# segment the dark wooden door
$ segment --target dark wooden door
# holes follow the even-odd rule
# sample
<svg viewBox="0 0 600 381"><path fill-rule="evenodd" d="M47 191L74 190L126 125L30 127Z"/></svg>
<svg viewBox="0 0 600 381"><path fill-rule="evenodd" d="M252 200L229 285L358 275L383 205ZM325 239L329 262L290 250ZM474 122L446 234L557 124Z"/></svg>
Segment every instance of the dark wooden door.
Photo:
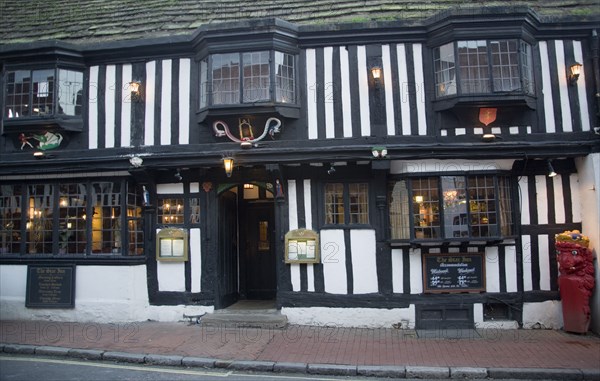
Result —
<svg viewBox="0 0 600 381"><path fill-rule="evenodd" d="M218 283L217 308L224 308L238 300L238 259L237 228L237 196L234 192L228 191L222 194L219 198L219 245L220 249L218 263Z"/></svg>
<svg viewBox="0 0 600 381"><path fill-rule="evenodd" d="M244 262L245 293L248 299L274 299L276 294L275 254L273 236L274 238L274 208L272 203L258 203L256 204L247 204L245 212L244 231L245 229Z"/></svg>

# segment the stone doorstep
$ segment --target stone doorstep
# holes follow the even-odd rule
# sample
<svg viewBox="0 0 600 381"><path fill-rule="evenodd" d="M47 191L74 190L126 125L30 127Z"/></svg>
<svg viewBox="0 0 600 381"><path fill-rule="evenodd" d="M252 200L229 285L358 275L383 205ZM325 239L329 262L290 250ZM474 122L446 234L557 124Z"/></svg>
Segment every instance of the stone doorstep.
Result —
<svg viewBox="0 0 600 381"><path fill-rule="evenodd" d="M284 328L287 324L287 318L285 315L270 313L257 313L223 312L224 310L217 313L207 314L201 319L201 324L204 326L210 326L228 328Z"/></svg>

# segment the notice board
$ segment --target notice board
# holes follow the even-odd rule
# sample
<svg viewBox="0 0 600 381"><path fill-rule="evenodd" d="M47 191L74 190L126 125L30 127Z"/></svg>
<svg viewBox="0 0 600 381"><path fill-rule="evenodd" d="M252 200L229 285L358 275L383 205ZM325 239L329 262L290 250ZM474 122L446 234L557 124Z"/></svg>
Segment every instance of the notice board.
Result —
<svg viewBox="0 0 600 381"><path fill-rule="evenodd" d="M450 254L423 254L423 279L425 292L480 292L485 291L485 260L484 253L455 253Z"/></svg>
<svg viewBox="0 0 600 381"><path fill-rule="evenodd" d="M74 308L75 302L75 265L29 265L27 270L26 300L25 305L29 308Z"/></svg>

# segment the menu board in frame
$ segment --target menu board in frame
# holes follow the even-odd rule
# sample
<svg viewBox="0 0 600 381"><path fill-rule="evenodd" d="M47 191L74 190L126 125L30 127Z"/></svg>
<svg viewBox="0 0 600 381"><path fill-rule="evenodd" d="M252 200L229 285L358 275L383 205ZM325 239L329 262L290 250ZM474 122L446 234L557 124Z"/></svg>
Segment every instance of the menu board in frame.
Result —
<svg viewBox="0 0 600 381"><path fill-rule="evenodd" d="M429 293L479 292L483 292L486 288L485 281L485 258L484 253L454 253L450 254L423 254L423 274L424 292Z"/></svg>
<svg viewBox="0 0 600 381"><path fill-rule="evenodd" d="M320 263L319 241L319 237L318 233L312 230L302 228L289 231L285 236L285 263Z"/></svg>

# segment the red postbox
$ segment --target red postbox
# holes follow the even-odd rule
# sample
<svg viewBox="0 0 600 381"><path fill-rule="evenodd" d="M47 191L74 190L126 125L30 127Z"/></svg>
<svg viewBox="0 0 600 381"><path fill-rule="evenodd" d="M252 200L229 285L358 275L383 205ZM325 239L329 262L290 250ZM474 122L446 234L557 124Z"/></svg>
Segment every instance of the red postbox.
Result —
<svg viewBox="0 0 600 381"><path fill-rule="evenodd" d="M595 282L594 277L593 256L588 247L590 241L576 230L571 232L565 232L557 235L555 244L560 273L558 280L563 312L564 330L569 332L584 333L588 331L591 319L591 311L589 302Z"/></svg>

